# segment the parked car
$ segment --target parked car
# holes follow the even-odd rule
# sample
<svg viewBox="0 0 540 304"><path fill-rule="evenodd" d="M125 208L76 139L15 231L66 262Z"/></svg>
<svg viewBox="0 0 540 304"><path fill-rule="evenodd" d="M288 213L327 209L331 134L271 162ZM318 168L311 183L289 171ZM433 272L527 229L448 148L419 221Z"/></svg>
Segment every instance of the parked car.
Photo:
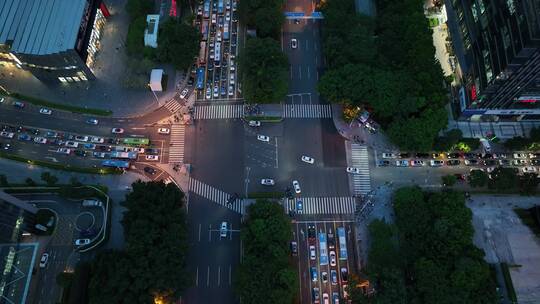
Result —
<svg viewBox="0 0 540 304"><path fill-rule="evenodd" d="M159 156L157 155L146 155L145 159L148 161L159 161Z"/></svg>
<svg viewBox="0 0 540 304"><path fill-rule="evenodd" d="M513 156L514 158L519 159L526 159L528 155L525 153L514 153Z"/></svg>
<svg viewBox="0 0 540 304"><path fill-rule="evenodd" d="M411 166L414 167L420 167L425 165L424 161L422 160L411 160L410 163Z"/></svg>
<svg viewBox="0 0 540 304"><path fill-rule="evenodd" d="M430 162L430 166L435 167L439 167L444 165L444 161L440 160L431 160Z"/></svg>
<svg viewBox="0 0 540 304"><path fill-rule="evenodd" d="M446 164L449 166L455 166L460 165L461 161L457 159L450 159L446 161Z"/></svg>
<svg viewBox="0 0 540 304"><path fill-rule="evenodd" d="M70 155L69 154L71 153L71 149L67 148L58 148L56 152L62 154Z"/></svg>
<svg viewBox="0 0 540 304"><path fill-rule="evenodd" d="M395 154L393 153L382 153L382 158L395 158Z"/></svg>
<svg viewBox="0 0 540 304"><path fill-rule="evenodd" d="M261 182L262 185L273 186L275 183L273 179L262 179Z"/></svg>
<svg viewBox="0 0 540 304"><path fill-rule="evenodd" d="M386 160L379 160L377 164L377 165L381 167L385 167L390 165L390 161Z"/></svg>
<svg viewBox="0 0 540 304"><path fill-rule="evenodd" d="M314 164L314 159L308 156L301 156L301 160L304 162L311 164Z"/></svg>
<svg viewBox="0 0 540 304"><path fill-rule="evenodd" d="M396 166L401 167L408 167L409 165L409 161L405 160L397 160L396 162Z"/></svg>
<svg viewBox="0 0 540 304"><path fill-rule="evenodd" d="M474 159L466 159L464 162L466 166L470 166L477 165L479 164L478 160Z"/></svg>
<svg viewBox="0 0 540 304"><path fill-rule="evenodd" d="M523 159L517 159L513 160L512 164L518 166L523 166L527 165L527 160Z"/></svg>

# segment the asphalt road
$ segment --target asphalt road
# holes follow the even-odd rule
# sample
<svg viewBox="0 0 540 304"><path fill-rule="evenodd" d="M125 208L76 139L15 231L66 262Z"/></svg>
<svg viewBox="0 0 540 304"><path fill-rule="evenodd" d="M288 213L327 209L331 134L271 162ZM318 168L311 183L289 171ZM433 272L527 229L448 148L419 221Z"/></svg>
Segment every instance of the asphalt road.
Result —
<svg viewBox="0 0 540 304"><path fill-rule="evenodd" d="M240 237L240 215L197 196L191 193L188 217L190 249L188 260L188 269L193 281L192 287L187 290L183 298L186 303L239 303L233 291L234 278L237 274L240 261L241 244ZM226 237L220 237L219 227L223 221L227 222L229 230Z"/></svg>
<svg viewBox="0 0 540 304"><path fill-rule="evenodd" d="M348 284L342 278L340 272L342 268L346 268L348 274L355 272L354 249L354 223L347 221L337 221L312 221L314 222L307 221L294 223L294 239L298 245L298 255L294 258L298 263L298 270L299 280L301 288L299 297L300 303L313 303L314 297L314 288L318 288L320 303L323 303L323 294L328 294L331 301L333 293L337 293L340 299L344 298L343 285ZM321 248L317 237L314 243L309 243L308 232L308 225L314 225L318 236L320 232L328 234L333 233L335 237L335 247L332 249L327 241L327 255L333 250L336 254L336 266L332 266L330 262L321 266ZM337 235L337 227L344 227L346 234L346 243L348 259L340 259L339 248L339 241ZM314 245L316 249L316 254L315 259L311 259L309 245ZM335 270L337 280L333 282L331 274ZM323 272L326 273L327 280L323 282ZM312 271L316 273L316 278L311 275Z"/></svg>

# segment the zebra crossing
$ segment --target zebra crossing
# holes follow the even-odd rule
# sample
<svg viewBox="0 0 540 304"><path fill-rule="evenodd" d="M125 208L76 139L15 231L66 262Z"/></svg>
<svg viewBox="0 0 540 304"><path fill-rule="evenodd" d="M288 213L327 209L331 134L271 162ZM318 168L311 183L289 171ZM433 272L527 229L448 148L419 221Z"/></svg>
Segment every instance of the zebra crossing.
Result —
<svg viewBox="0 0 540 304"><path fill-rule="evenodd" d="M169 163L183 163L184 157L185 130L185 126L178 124L173 124L171 128L170 141L171 145L169 149Z"/></svg>
<svg viewBox="0 0 540 304"><path fill-rule="evenodd" d="M283 104L283 118L332 118L332 109L330 104Z"/></svg>
<svg viewBox="0 0 540 304"><path fill-rule="evenodd" d="M289 199L287 203L288 210L286 211L293 210L300 214L354 214L355 210L356 203L354 197L304 197L296 199ZM303 206L301 211L297 209L297 201L302 201L302 206Z"/></svg>
<svg viewBox="0 0 540 304"><path fill-rule="evenodd" d="M190 191L202 197L214 202L240 214L245 214L247 206L251 200L236 199L232 204L227 204L227 201L230 196L230 194L204 183L190 177L189 187L189 191Z"/></svg>
<svg viewBox="0 0 540 304"><path fill-rule="evenodd" d="M204 105L196 106L194 115L195 119L229 119L242 118L244 111L243 104L222 104L220 105Z"/></svg>
<svg viewBox="0 0 540 304"><path fill-rule="evenodd" d="M175 99L171 99L171 100L167 102L164 106L164 107L172 113L176 113L183 105L180 103Z"/></svg>
<svg viewBox="0 0 540 304"><path fill-rule="evenodd" d="M350 174L353 182L353 190L355 195L366 194L371 191L371 187L369 167L369 158L367 148L366 146L361 145L353 143L351 146L351 166L360 169L360 174Z"/></svg>

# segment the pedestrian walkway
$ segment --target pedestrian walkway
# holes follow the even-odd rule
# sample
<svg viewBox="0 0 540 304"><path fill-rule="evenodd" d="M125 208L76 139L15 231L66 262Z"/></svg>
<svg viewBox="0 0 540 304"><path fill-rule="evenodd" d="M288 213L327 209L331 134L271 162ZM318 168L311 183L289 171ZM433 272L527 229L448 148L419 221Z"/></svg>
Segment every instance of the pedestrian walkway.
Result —
<svg viewBox="0 0 540 304"><path fill-rule="evenodd" d="M242 118L244 113L243 108L243 104L223 104L219 105L208 105L196 106L194 115L195 119L231 119Z"/></svg>
<svg viewBox="0 0 540 304"><path fill-rule="evenodd" d="M361 173L357 174L349 174L352 179L353 183L353 193L356 195L369 193L371 191L371 187L369 167L369 158L367 148L366 146L352 143L351 146L351 166L359 169Z"/></svg>
<svg viewBox="0 0 540 304"><path fill-rule="evenodd" d="M240 214L245 214L246 209L246 205L253 200L249 200L237 199L231 204L227 204L227 201L231 195L223 191L204 183L190 177L189 187L189 191L190 191L202 197L214 202Z"/></svg>
<svg viewBox="0 0 540 304"><path fill-rule="evenodd" d="M163 106L172 113L174 114L175 113L180 109L181 109L182 105L176 99L172 99Z"/></svg>
<svg viewBox="0 0 540 304"><path fill-rule="evenodd" d="M171 136L170 141L171 145L169 149L169 158L168 163L183 163L184 157L185 132L185 126L178 124L173 124L171 128Z"/></svg>
<svg viewBox="0 0 540 304"><path fill-rule="evenodd" d="M330 104L283 104L283 118L332 118L332 110Z"/></svg>
<svg viewBox="0 0 540 304"><path fill-rule="evenodd" d="M287 211L293 210L300 214L354 214L356 205L354 197L303 197L296 199L288 199L287 206L288 207ZM303 206L301 211L297 210L296 207L298 200L301 200Z"/></svg>

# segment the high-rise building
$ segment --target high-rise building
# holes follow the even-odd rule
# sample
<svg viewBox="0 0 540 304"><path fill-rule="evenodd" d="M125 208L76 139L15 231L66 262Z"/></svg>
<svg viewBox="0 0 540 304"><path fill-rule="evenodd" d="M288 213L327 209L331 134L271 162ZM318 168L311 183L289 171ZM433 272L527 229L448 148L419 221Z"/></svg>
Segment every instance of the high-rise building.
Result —
<svg viewBox="0 0 540 304"><path fill-rule="evenodd" d="M40 80L59 82L77 82L90 80L95 78L90 68L93 64L99 45L100 32L109 13L107 9L101 0L58 0L54 1L32 0L9 0L0 2L0 64L5 66L10 64L29 71Z"/></svg>
<svg viewBox="0 0 540 304"><path fill-rule="evenodd" d="M459 65L457 70L460 86L456 92L457 97L453 105L462 118L480 119L492 121L540 120L540 0L445 0L448 19L448 27L452 41L454 54Z"/></svg>
<svg viewBox="0 0 540 304"><path fill-rule="evenodd" d="M36 232L36 214L38 209L30 204L22 201L17 198L2 191L0 191L0 243L17 243L23 232L34 233Z"/></svg>

